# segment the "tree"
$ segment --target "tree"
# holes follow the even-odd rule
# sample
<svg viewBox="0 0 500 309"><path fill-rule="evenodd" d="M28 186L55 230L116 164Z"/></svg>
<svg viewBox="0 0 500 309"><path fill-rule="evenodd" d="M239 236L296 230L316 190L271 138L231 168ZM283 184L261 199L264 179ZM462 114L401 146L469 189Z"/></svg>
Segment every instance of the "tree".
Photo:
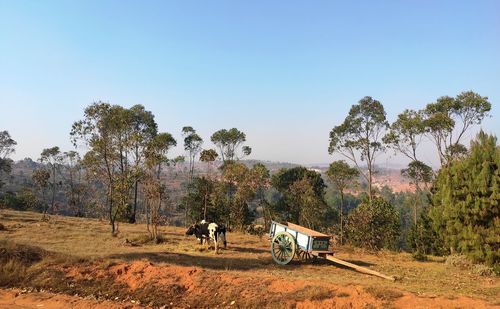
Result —
<svg viewBox="0 0 500 309"><path fill-rule="evenodd" d="M388 127L388 123L386 119L386 114L383 105L378 101L368 96L360 100L357 104L352 106L347 117L342 124L333 128L330 133L329 154L338 153L354 163L357 168L368 183L368 194L370 203L373 197L373 176L375 172L375 162L377 154L385 149L382 139L383 134ZM361 162L366 161L367 173L362 169Z"/></svg>
<svg viewBox="0 0 500 309"><path fill-rule="evenodd" d="M499 239L500 223L500 148L497 144L497 138L481 131L471 143L470 151L464 159L451 162L440 170L433 187L432 206L430 214L435 229L443 239L447 247L453 252L457 252L467 255L475 261L484 262L497 267L500 262L500 243Z"/></svg>
<svg viewBox="0 0 500 309"><path fill-rule="evenodd" d="M185 205L189 204L190 206L188 210L187 215L192 222L198 222L201 220L207 220L209 217L211 221L218 222L223 219L219 217L217 212L212 202L212 196L216 183L208 178L206 177L194 177L191 186L191 188L187 194L184 198L183 204Z"/></svg>
<svg viewBox="0 0 500 309"><path fill-rule="evenodd" d="M223 129L217 131L211 136L211 140L218 148L223 162L237 160L242 157L238 157L238 149L246 140L246 136L244 132L242 132L235 128L229 130ZM242 146L242 152L243 156L247 156L251 154L251 148L248 146Z"/></svg>
<svg viewBox="0 0 500 309"><path fill-rule="evenodd" d="M130 108L131 116L131 135L133 151L134 181L134 186L133 207L129 219L129 223L136 223L136 217L138 201L138 195L139 183L144 175L143 167L145 160L145 149L150 142L157 134L157 125L154 119L154 115L149 111L145 110L144 106L140 105L135 105Z"/></svg>
<svg viewBox="0 0 500 309"><path fill-rule="evenodd" d="M433 171L431 167L420 161L416 160L417 161L412 161L408 164L408 168L401 170L401 174L406 178L410 179L410 183L414 184L416 189L414 202L413 209L413 220L414 224L417 224L417 217L418 203L421 199L422 190L420 186L422 183L426 186L432 181L433 175Z"/></svg>
<svg viewBox="0 0 500 309"><path fill-rule="evenodd" d="M414 212L413 222L417 225L417 216L418 204L422 191L420 185L422 183L426 186L432 180L433 172L431 167L420 161L417 155L417 149L426 131L424 116L422 111L415 111L406 109L403 113L399 114L397 120L391 124L389 132L385 135L383 141L397 152L402 154L411 160L407 168L401 170L401 174L410 180L414 184L416 189L413 208Z"/></svg>
<svg viewBox="0 0 500 309"><path fill-rule="evenodd" d="M46 193L46 190L49 185L50 173L50 171L45 168L41 168L33 171L32 178L35 185L38 189L39 192L42 197L41 199L43 206L43 212L42 210L43 215L42 219L45 219L46 217L47 212L48 208L48 204L45 197Z"/></svg>
<svg viewBox="0 0 500 309"><path fill-rule="evenodd" d="M343 244L343 225L344 203L344 191L348 188L356 183L359 176L359 172L357 169L350 167L344 160L339 160L331 163L326 173L328 177L340 193L340 243Z"/></svg>
<svg viewBox="0 0 500 309"><path fill-rule="evenodd" d="M118 232L117 219L124 218L128 209L131 190L137 178L130 166L129 159L133 151L134 141L131 137L133 130L133 113L120 106L102 102L96 102L85 109L83 119L74 123L70 134L75 147L81 141L89 150L82 161L88 175L105 186L106 190L106 201L112 234L114 236Z"/></svg>
<svg viewBox="0 0 500 309"><path fill-rule="evenodd" d="M421 213L419 218L416 223L409 229L408 236L408 242L415 256L419 258L425 258L425 255L430 254L437 255L441 255L445 254L446 250L444 246L443 240L433 227L431 218L429 216L429 207L425 207Z"/></svg>
<svg viewBox="0 0 500 309"><path fill-rule="evenodd" d="M371 202L367 201L362 203L349 214L346 225L347 238L350 243L357 246L368 248L372 250L377 250L383 248L395 248L399 237L400 229L400 224L399 215L393 206L382 198L376 197Z"/></svg>
<svg viewBox="0 0 500 309"><path fill-rule="evenodd" d="M147 228L150 235L151 239L159 243L158 225L162 222L160 212L162 208L162 203L167 199L165 186L161 181L162 165L169 162L167 155L170 149L175 146L177 143L170 133L160 133L151 140L146 149L146 165L149 171L145 182L144 191L146 199Z"/></svg>
<svg viewBox="0 0 500 309"><path fill-rule="evenodd" d="M202 150L200 154L200 161L208 163L207 164L207 174L210 174L210 167L217 158L218 156L217 152L213 149L204 149L206 150Z"/></svg>
<svg viewBox="0 0 500 309"><path fill-rule="evenodd" d="M483 97L472 91L467 91L461 93L454 98L447 96L439 97L436 102L428 104L423 111L425 116L424 123L427 134L437 147L439 158L442 166L446 165L458 156L465 154L466 148L461 143L465 133L474 125L480 124L485 117L488 116L492 106L487 97Z"/></svg>
<svg viewBox="0 0 500 309"><path fill-rule="evenodd" d="M55 200L56 190L58 185L57 178L57 174L63 159L59 147L55 146L53 147L44 149L41 154L39 160L42 164L46 164L50 172L50 177L52 181L50 185L52 191L50 209L55 210Z"/></svg>
<svg viewBox="0 0 500 309"><path fill-rule="evenodd" d="M265 197L265 192L270 186L270 171L261 163L256 163L250 170L249 180L253 183L252 186L255 190L255 194L258 202L258 206L262 207L264 220L264 224L266 229L270 226L270 223L272 218L270 206L268 202Z"/></svg>
<svg viewBox="0 0 500 309"><path fill-rule="evenodd" d="M229 221L227 225L230 226L234 225L238 229L242 230L245 224L249 223L249 214L248 203L254 198L256 189L250 178L250 170L242 163L229 161L231 162L226 163L222 176L222 180L226 183L227 187L229 208Z"/></svg>
<svg viewBox="0 0 500 309"><path fill-rule="evenodd" d="M201 151L201 147L203 140L196 132L192 127L188 126L182 128L182 132L184 137L184 146L185 152L186 150L188 154L189 166L189 180L191 183L194 172L194 165L196 157Z"/></svg>
<svg viewBox="0 0 500 309"><path fill-rule="evenodd" d="M34 210L39 206L41 202L37 196L30 190L26 188L24 188L19 192L17 194L17 200L19 201L20 209L21 210Z"/></svg>
<svg viewBox="0 0 500 309"><path fill-rule="evenodd" d="M193 128L189 126L182 127L182 133L184 137L184 150L187 152L188 156L189 167L188 172L188 182L187 187L189 191L193 180L195 160L197 155L200 153L203 140L196 132ZM189 205L187 204L185 205L186 217L186 224L187 222L187 213L189 210Z"/></svg>
<svg viewBox="0 0 500 309"><path fill-rule="evenodd" d="M8 131L0 131L0 189L3 185L2 178L2 174L9 174L11 171L12 160L8 158L15 150L15 146L18 145L16 141L12 139Z"/></svg>
<svg viewBox="0 0 500 309"><path fill-rule="evenodd" d="M289 189L289 195L288 203L294 204L293 208L298 209L298 224L299 224L311 229L320 229L323 225L326 208L326 204L323 198L317 195L311 182L307 176L304 176L303 178L292 183Z"/></svg>
<svg viewBox="0 0 500 309"><path fill-rule="evenodd" d="M78 216L84 216L84 203L83 199L85 192L86 187L83 182L82 177L82 168L80 155L75 151L69 151L62 154L63 165L66 172L67 178L65 182L67 183L66 193L66 197L68 205L74 212Z"/></svg>
<svg viewBox="0 0 500 309"><path fill-rule="evenodd" d="M277 202L273 207L281 214L284 220L297 223L304 221L308 221L301 216L306 213L300 209L307 206L312 205L316 206L324 203L324 191L325 185L319 173L302 167L297 167L289 169L282 169L271 177L272 186L281 194ZM300 192L305 193L307 190L308 198L314 197L316 201L308 203L308 205L301 203L304 202L300 200ZM294 185L296 181L301 181L301 184ZM305 181L310 185L306 186ZM307 186L310 186L311 192ZM307 181L304 180L305 177Z"/></svg>
<svg viewBox="0 0 500 309"><path fill-rule="evenodd" d="M15 152L15 147L18 143L16 141L12 139L8 131L0 131L0 158L4 159L11 155L11 154Z"/></svg>

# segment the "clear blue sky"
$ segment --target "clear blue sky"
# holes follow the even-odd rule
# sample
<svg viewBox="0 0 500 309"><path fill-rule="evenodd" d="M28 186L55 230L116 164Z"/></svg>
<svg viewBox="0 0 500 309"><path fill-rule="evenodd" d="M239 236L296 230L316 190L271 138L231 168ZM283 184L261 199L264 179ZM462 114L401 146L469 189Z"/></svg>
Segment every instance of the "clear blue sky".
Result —
<svg viewBox="0 0 500 309"><path fill-rule="evenodd" d="M327 153L329 130L343 120L350 106L368 94L384 103L390 120L405 108L420 108L442 95L455 95L464 90L472 90L489 97L493 106L492 117L483 123L483 129L498 134L500 130L500 1L294 1L42 1L0 0L0 130L8 130L18 142L15 160L29 156L36 159L43 148L58 145L64 150L70 150L69 131L72 123L82 117L84 107L97 99L129 107L140 102L155 114L161 130L170 132L180 139L181 126L192 125L208 142L210 134L221 128L236 127L246 132L249 145L254 149L251 158L302 163L319 163L333 160ZM435 160L431 154L426 159Z"/></svg>

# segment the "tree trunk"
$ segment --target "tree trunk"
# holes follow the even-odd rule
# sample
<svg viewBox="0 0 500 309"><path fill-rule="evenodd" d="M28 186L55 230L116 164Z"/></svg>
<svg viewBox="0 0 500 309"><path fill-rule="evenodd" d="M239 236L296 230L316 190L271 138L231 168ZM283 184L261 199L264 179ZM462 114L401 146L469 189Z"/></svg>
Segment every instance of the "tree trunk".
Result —
<svg viewBox="0 0 500 309"><path fill-rule="evenodd" d="M372 175L372 169L370 165L368 168L369 177L368 182L369 190L368 194L369 200L370 205L372 203L373 193L372 184L373 180Z"/></svg>
<svg viewBox="0 0 500 309"><path fill-rule="evenodd" d="M341 246L343 243L343 215L344 201L344 197L343 190L341 190L340 193L341 198L340 209L340 240Z"/></svg>
<svg viewBox="0 0 500 309"><path fill-rule="evenodd" d="M206 221L207 204L207 192L205 192L204 199L204 214L203 219Z"/></svg>
<svg viewBox="0 0 500 309"><path fill-rule="evenodd" d="M416 227L417 223L417 207L420 196L420 186L418 181L415 181L416 190L415 194L414 209L414 224Z"/></svg>
<svg viewBox="0 0 500 309"><path fill-rule="evenodd" d="M53 211L55 207L54 208L55 200L56 182L56 175L55 166L54 164L52 170L53 174L52 195L51 208L52 212Z"/></svg>
<svg viewBox="0 0 500 309"><path fill-rule="evenodd" d="M137 209L138 193L138 180L136 177L134 184L134 201L132 213L129 219L129 223L136 223L136 213ZM138 162L139 152L138 145L139 144L135 143L135 155L136 167L138 166Z"/></svg>
<svg viewBox="0 0 500 309"><path fill-rule="evenodd" d="M134 224L132 223L136 223L136 215L138 196L138 180L135 180L134 189L134 200L133 209L131 215L129 219L129 223Z"/></svg>

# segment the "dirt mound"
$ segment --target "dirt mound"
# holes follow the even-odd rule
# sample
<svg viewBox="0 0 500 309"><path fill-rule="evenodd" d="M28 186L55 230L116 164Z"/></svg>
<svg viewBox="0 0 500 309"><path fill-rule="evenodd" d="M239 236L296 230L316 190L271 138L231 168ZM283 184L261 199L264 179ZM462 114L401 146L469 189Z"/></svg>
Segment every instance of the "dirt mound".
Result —
<svg viewBox="0 0 500 309"><path fill-rule="evenodd" d="M101 263L92 263L84 265L75 265L64 269L68 281L76 283L93 280L110 280L127 289L126 295L132 299L137 299L143 304L159 306L165 305L176 307L212 307L233 305L242 308L265 307L330 308L383 308L393 306L400 308L450 308L464 305L476 308L489 308L484 301L462 297L453 299L443 297L429 298L419 297L413 294L392 289L362 287L353 285L343 286L312 280L302 280L288 281L281 278L270 276L256 278L250 273L241 272L235 273L220 271L210 271L195 267L154 264L146 259L129 263L122 262L105 265Z"/></svg>

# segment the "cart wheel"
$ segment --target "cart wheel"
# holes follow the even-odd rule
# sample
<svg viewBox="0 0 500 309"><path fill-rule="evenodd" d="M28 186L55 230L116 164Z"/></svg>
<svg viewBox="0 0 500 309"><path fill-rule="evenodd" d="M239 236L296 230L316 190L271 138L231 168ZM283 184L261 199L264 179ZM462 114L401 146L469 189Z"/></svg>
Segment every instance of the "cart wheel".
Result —
<svg viewBox="0 0 500 309"><path fill-rule="evenodd" d="M314 256L310 253L306 251L302 250L301 251L299 255L301 261L308 261L312 259L313 257Z"/></svg>
<svg viewBox="0 0 500 309"><path fill-rule="evenodd" d="M275 262L281 265L285 265L289 263L293 258L295 254L296 250L296 245L295 240L292 235L287 232L281 232L276 234L272 240L271 249L272 256Z"/></svg>

